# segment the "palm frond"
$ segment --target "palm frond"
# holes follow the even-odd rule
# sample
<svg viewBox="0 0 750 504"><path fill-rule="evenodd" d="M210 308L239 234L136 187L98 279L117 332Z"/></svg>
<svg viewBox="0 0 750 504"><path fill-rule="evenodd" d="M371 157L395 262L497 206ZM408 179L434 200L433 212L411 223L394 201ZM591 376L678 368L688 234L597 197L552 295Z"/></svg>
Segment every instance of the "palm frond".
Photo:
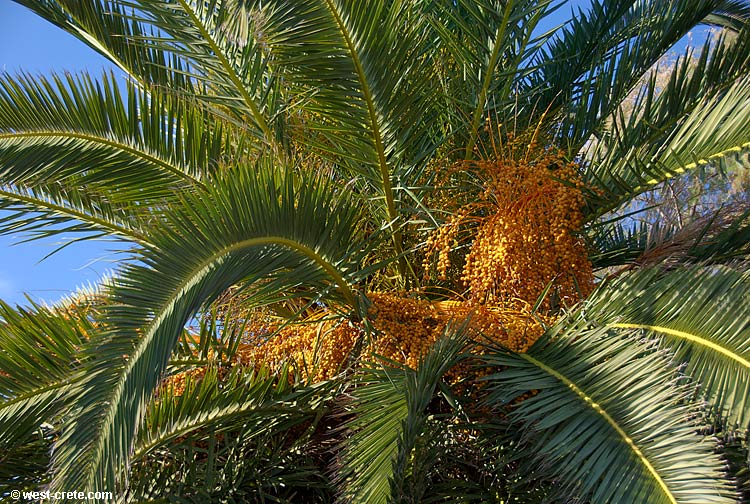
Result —
<svg viewBox="0 0 750 504"><path fill-rule="evenodd" d="M589 11L578 16L563 28L536 63L540 69L530 77L532 95L537 109L536 116L547 115L562 142L570 146L571 152L576 153L589 139L591 134L602 128L646 72L676 43L698 25L705 22L716 10L728 15L730 5L725 2L709 0L696 0L686 1L662 0L645 3L628 1L598 1L593 1ZM747 15L749 11L745 8L730 12L739 18Z"/></svg>
<svg viewBox="0 0 750 504"><path fill-rule="evenodd" d="M660 339L665 347L673 351L678 362L686 363L684 373L701 383L700 395L725 418L741 428L747 428L750 394L750 314L742 295L750 286L748 275L722 266L699 266L661 274L657 268L626 275L602 287L587 304L586 310L589 317L601 323L628 330L639 329Z"/></svg>
<svg viewBox="0 0 750 504"><path fill-rule="evenodd" d="M79 350L95 331L94 318L96 301L93 294L82 292L73 299L64 300L50 308L31 303L30 307L12 307L0 301L0 494L9 495L12 490L36 491L49 481L49 467L51 446L58 433L59 424L67 409L67 400L75 394L75 389L81 377L80 364L77 360Z"/></svg>
<svg viewBox="0 0 750 504"><path fill-rule="evenodd" d="M128 266L109 293L114 300L105 317L110 328L106 337L93 341L87 353L93 358L86 368L86 379L77 411L61 435L54 463L58 475L54 485L63 488L74 484L82 488L116 488L131 451L133 440L148 401L164 370L186 322L202 307L232 285L241 281L259 285L254 295L257 302L265 302L269 296L305 295L356 309L352 283L357 281L358 247L358 210L348 194L340 194L332 183L316 175L299 178L288 170L279 171L269 164L240 168L215 181L205 195L185 195L181 205L166 215L165 229L151 237L155 247L143 250L143 265Z"/></svg>
<svg viewBox="0 0 750 504"><path fill-rule="evenodd" d="M564 0L16 0L101 53L126 73L124 85L116 76L0 76L0 234L20 234L22 241L71 233L75 239L114 237L131 244L127 255L91 312L70 306L0 309L0 496L13 488L110 491L132 502L329 502L560 501L684 503L731 503L740 451L707 440L702 418L731 435L748 427L750 317L742 301L749 274L723 266L750 253L750 212L743 201L709 216L703 207L676 225L628 227L645 205L626 201L678 173L723 165L750 152L747 121L750 111L750 3L746 0L596 0L561 27L538 33ZM378 325L365 292L396 288L446 300L424 324L443 324L444 307L460 300L462 259L452 261L451 279L420 287L421 246L442 257L468 247L491 208L475 199L481 187L453 161L486 155L519 161L506 142L528 146L530 168L559 148L579 164L586 200L585 218L596 267L625 267L607 278L577 310L563 317L526 353L482 347L483 357L465 355L465 328L451 326L413 369L369 355L366 336ZM260 363L241 364L267 327L305 317L304 331L282 325L280 347L264 340L262 360L302 341L316 345L301 366L322 364L331 356L322 341L333 332L355 348L335 380L303 385L291 362L272 375ZM664 85L658 63L688 32L701 24L726 28L695 56L689 48ZM467 395L447 383L469 358L484 359L494 372ZM485 308L508 311L507 337L514 338L516 319L500 293ZM425 237L439 212L456 222ZM660 268L632 274L626 269L656 263ZM20 474L3 487L2 478L11 468ZM729 470L719 457L719 448L733 457ZM572 191L559 201L563 205L579 201Z"/></svg>
<svg viewBox="0 0 750 504"><path fill-rule="evenodd" d="M343 497L348 502L384 503L406 498L411 492L424 491L424 481L420 482L417 475L426 472L421 468L412 467L416 464L429 464L431 460L413 453L420 439L424 437L428 406L434 396L442 376L458 362L460 353L466 344L460 326L451 329L429 350L416 371L405 367L398 368L385 366L362 370L357 380L354 405L351 413L355 416L345 426L353 432L345 442L338 479L347 485ZM420 495L410 495L416 502L421 501ZM416 479L410 481L410 475L414 475Z"/></svg>
<svg viewBox="0 0 750 504"><path fill-rule="evenodd" d="M249 127L277 152L291 142L304 144L356 173L382 213L377 215L375 225L395 229L394 244L396 255L404 253L400 234L399 183L409 187L418 179L425 160L436 148L436 110L428 59L423 55L426 42L423 22L409 3L368 0L354 3L333 1L297 3L293 9L285 2L239 2L232 0L201 2L182 0L163 3L126 1L119 2L133 9L129 17L133 22L154 25L159 34L132 41L185 57L193 69L201 69L200 76L195 72L190 76L208 91L195 99L224 106L234 114L235 125L244 130ZM407 274L408 263L400 261L401 276ZM304 47L304 58L300 58L299 47Z"/></svg>
<svg viewBox="0 0 750 504"><path fill-rule="evenodd" d="M95 0L84 2L73 0L12 0L32 10L36 14L74 36L112 62L143 90L153 90L183 92L192 90L192 84L187 76L189 69L185 60L174 53L165 53L147 45L132 43L148 34L154 34L152 26L132 22L126 15L126 8L115 0Z"/></svg>
<svg viewBox="0 0 750 504"><path fill-rule="evenodd" d="M613 266L650 266L666 262L672 265L683 263L718 263L736 260L747 256L750 251L750 210L743 209L744 205L729 205L707 215L693 218L682 225L658 222L629 221L622 217L595 225L590 228L588 235L593 251L590 258L595 269Z"/></svg>
<svg viewBox="0 0 750 504"><path fill-rule="evenodd" d="M158 217L159 208L181 191L197 190L205 186L205 179L233 154L221 124L208 124L209 118L185 103L154 94L145 95L128 83L123 91L112 76L105 75L98 83L86 75L33 79L28 76L13 77L5 75L0 78L0 159L3 184L0 188L0 205L13 213L6 215L0 227L0 233L22 232L32 237L43 237L73 231L82 236L113 235L143 244L149 241L145 236L146 223Z"/></svg>
<svg viewBox="0 0 750 504"><path fill-rule="evenodd" d="M424 18L407 2L385 2L381 0L360 0L353 2L326 0L324 4L329 22L338 33L338 39L353 70L347 77L347 82L356 87L359 112L348 123L351 129L361 128L364 121L367 142L371 147L364 152L369 168L366 178L371 192L379 203L378 219L393 231L393 243L396 256L401 256L405 250L400 225L400 201L407 196L401 185L407 188L414 185L419 179L424 162L437 147L435 135L437 113L428 59L423 52L427 44ZM402 278L416 277L407 261L399 257L399 272Z"/></svg>
<svg viewBox="0 0 750 504"><path fill-rule="evenodd" d="M674 236L675 230L673 226L657 224L651 227L645 222L626 224L620 220L599 223L588 230L587 237L592 251L589 255L593 268L603 268L628 264L635 262L643 253L657 243Z"/></svg>
<svg viewBox="0 0 750 504"><path fill-rule="evenodd" d="M455 111L451 121L466 159L473 156L480 129L490 110L499 122L512 121L512 117L506 117L504 108L515 99L513 85L529 71L525 66L546 38L535 39L533 35L538 24L548 14L552 1L526 0L498 1L479 1L436 2L437 7L431 13L432 23L448 56L437 71L442 71L446 89Z"/></svg>
<svg viewBox="0 0 750 504"><path fill-rule="evenodd" d="M131 83L122 91L113 76L106 74L97 82L87 75L46 78L16 77L5 75L0 78L0 154L3 166L2 175L4 184L26 187L32 187L53 181L88 187L101 187L111 201L129 199L136 192L140 201L158 200L172 195L180 188L202 187L204 179L216 168L226 147L220 124L209 130L201 113L182 103L153 94L140 93Z"/></svg>
<svg viewBox="0 0 750 504"><path fill-rule="evenodd" d="M288 459L300 457L299 452L305 442L305 432L313 432L316 422L325 410L325 402L331 399L333 388L332 383L322 383L309 388L296 388L288 384L283 370L277 375L271 375L264 370L257 373L238 367L231 370L210 367L199 377L186 376L179 391L171 385L163 385L145 413L144 425L134 443L131 476L135 479L128 490L128 501L141 502L147 499L171 498L176 492L187 498L191 493L197 498L205 493L215 500L225 491L224 498L231 494L262 500L264 492L280 495L291 492L294 487L314 486L319 475L314 470L307 474L293 469L303 464ZM153 464L155 459L168 459L170 464ZM264 481L258 481L254 471L263 471ZM296 429L301 439L297 442L289 429ZM270 460L264 460L266 448L271 448Z"/></svg>
<svg viewBox="0 0 750 504"><path fill-rule="evenodd" d="M0 301L0 399L0 451L10 450L15 443L23 442L43 424L51 421L57 417L80 376L76 363L79 350L95 330L87 310L63 306L51 309L32 304L30 308L19 307L15 309Z"/></svg>
<svg viewBox="0 0 750 504"><path fill-rule="evenodd" d="M50 460L49 454L56 431L51 424L43 424L22 442L18 442L11 446L3 446L3 452L0 456L0 495L7 496L14 490L21 491L36 491L48 482L49 478L47 472Z"/></svg>
<svg viewBox="0 0 750 504"><path fill-rule="evenodd" d="M705 20L706 23L712 26L729 29L735 31L740 31L746 25L747 21L750 17L750 7L744 0L723 0L717 4L714 10Z"/></svg>
<svg viewBox="0 0 750 504"><path fill-rule="evenodd" d="M263 40L256 37L262 28L255 25L256 14L251 4L234 0L212 0L208 2L189 0L176 0L168 2L150 2L134 0L117 0L116 4L122 9L122 15L136 26L150 27L150 33L129 39L129 43L163 53L176 55L189 70L186 74L197 90L206 90L194 95L201 102L226 110L230 119L260 141L275 148L279 146L271 120L280 112L275 75L269 71L270 55Z"/></svg>
<svg viewBox="0 0 750 504"><path fill-rule="evenodd" d="M68 237L73 233L81 239L88 239L102 237L115 238L143 245L149 243L145 231L146 225L139 211L127 210L120 205L112 205L109 201L89 197L84 188L76 189L61 188L53 185L26 190L18 188L0 188L0 208L3 212L0 222L0 234L26 235L25 241L60 235Z"/></svg>
<svg viewBox="0 0 750 504"><path fill-rule="evenodd" d="M598 197L592 194L590 203L601 214L670 177L705 165L714 164L747 148L748 134L738 122L747 93L747 71L750 66L748 51L750 47L750 29L746 26L740 32L707 41L696 59L690 50L675 63L670 78L662 90L655 79L659 68L652 71L649 80L640 90L632 103L633 110L625 114L620 110L611 117L611 124L581 155L592 164L585 174L591 184L605 188L606 197Z"/></svg>
<svg viewBox="0 0 750 504"><path fill-rule="evenodd" d="M750 94L750 80L746 77L739 79L721 95L712 97L701 104L674 133L667 144L662 147L663 153L656 162L671 172L680 173L731 155L742 150L750 148L750 132L745 122L740 120L747 112L747 101ZM654 184L653 180L648 180L646 184Z"/></svg>
<svg viewBox="0 0 750 504"><path fill-rule="evenodd" d="M525 354L517 354L498 350L486 357L487 363L496 368L496 372L487 377L489 391L488 404L502 411L510 406L510 420L524 426L526 436L532 445L529 455L538 461L540 470L559 481L559 490L564 495L575 495L598 503L621 502L684 503L735 502L731 485L725 478L724 465L714 451L712 444L696 433L695 408L686 403L691 390L679 384L679 375L667 356L654 350L653 345L617 334L610 329L593 326L586 318L571 318L560 323Z"/></svg>
<svg viewBox="0 0 750 504"><path fill-rule="evenodd" d="M132 466L133 481L127 493L121 496L122 502L151 503L199 504L205 502L225 502L239 504L245 502L306 502L323 504L331 501L333 492L326 482L325 474L316 465L316 459L307 452L305 444L292 442L292 436L263 432L255 434L251 426L244 430L240 429L226 433L196 433L157 452L151 457Z"/></svg>
<svg viewBox="0 0 750 504"><path fill-rule="evenodd" d="M255 429L258 433L283 431L312 419L323 411L325 401L331 397L332 384L324 382L309 388L293 388L282 380L283 371L273 376L265 370L255 372L240 368L225 370L210 368L198 378L186 377L179 396L173 387L164 387L149 405L144 417L144 425L135 440L132 461L135 462L178 438L206 429L216 433L241 427ZM229 376L219 376L225 373Z"/></svg>

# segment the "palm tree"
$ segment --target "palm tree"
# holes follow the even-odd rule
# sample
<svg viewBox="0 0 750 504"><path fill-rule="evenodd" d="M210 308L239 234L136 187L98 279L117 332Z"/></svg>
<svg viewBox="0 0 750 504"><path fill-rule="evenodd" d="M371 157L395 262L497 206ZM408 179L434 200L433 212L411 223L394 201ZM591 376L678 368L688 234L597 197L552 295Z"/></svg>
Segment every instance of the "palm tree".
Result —
<svg viewBox="0 0 750 504"><path fill-rule="evenodd" d="M750 310L743 299L750 283L744 262L750 241L749 209L741 203L666 229L634 225L627 203L666 180L694 170L717 170L744 157L750 145L750 4L743 0L595 0L559 28L545 29L560 5L550 0L330 0L266 1L16 0L113 61L119 75L0 76L0 231L32 238L75 234L78 240L113 237L126 251L114 277L51 306L0 307L0 494L19 489L110 492L121 501L440 502L599 502L700 503L745 500L750 361ZM655 80L657 62L696 26L716 27L722 34L680 57L667 83Z"/></svg>

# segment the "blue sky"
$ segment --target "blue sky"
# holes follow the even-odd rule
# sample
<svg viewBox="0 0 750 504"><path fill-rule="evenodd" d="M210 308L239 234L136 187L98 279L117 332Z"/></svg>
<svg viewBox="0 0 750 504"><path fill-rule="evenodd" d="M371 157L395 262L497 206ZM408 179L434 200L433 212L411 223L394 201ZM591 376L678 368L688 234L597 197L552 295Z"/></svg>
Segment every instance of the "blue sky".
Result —
<svg viewBox="0 0 750 504"><path fill-rule="evenodd" d="M59 240L36 241L30 243L13 245L20 237L0 236L0 299L13 304L26 303L25 292L36 300L54 301L74 290L77 286L95 282L104 273L111 268L113 256L109 251L115 244L102 242L71 245L64 250L41 262L42 258L54 249ZM0 0L0 70L12 74L20 71L48 75L52 72L78 72L87 70L94 74L110 67L104 59L76 39L37 17L26 9L8 0Z"/></svg>

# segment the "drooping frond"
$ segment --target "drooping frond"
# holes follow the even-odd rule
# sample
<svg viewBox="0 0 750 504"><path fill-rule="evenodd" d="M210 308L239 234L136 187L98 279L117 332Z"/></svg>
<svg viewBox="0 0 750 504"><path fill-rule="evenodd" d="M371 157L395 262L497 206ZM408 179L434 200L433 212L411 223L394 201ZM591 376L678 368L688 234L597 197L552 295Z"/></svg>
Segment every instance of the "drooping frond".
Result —
<svg viewBox="0 0 750 504"><path fill-rule="evenodd" d="M226 178L215 180L205 195L184 195L181 204L165 215L164 229L151 235L154 246L142 252L143 265L128 266L110 291L113 302L106 315L109 331L106 337L93 341L87 353L92 357L86 368L86 379L76 412L62 434L54 462L57 475L55 487L114 488L119 482L150 396L159 381L186 322L217 295L240 281L257 286L254 293L256 303L300 294L354 308L357 304L352 285L357 279L358 249L358 210L347 193L341 194L331 182L316 176L296 177L289 169L274 173L272 166L261 164L228 172Z"/></svg>
<svg viewBox="0 0 750 504"><path fill-rule="evenodd" d="M750 279L747 274L721 266L684 268L664 275L655 269L624 275L619 279L603 286L586 305L587 315L598 322L626 330L637 329L660 339L663 346L673 351L678 362L686 362L684 373L701 383L699 392L720 414L741 428L747 428L750 409L750 314L743 295L750 289Z"/></svg>
<svg viewBox="0 0 750 504"><path fill-rule="evenodd" d="M178 438L208 428L217 433L236 428L242 424L244 429L251 425L258 431L279 432L314 418L323 408L323 403L330 396L331 384L324 382L309 388L294 389L277 376L262 371L258 373L241 368L226 371L230 376L220 377L217 369L209 369L197 379L187 376L178 395L174 389L166 385L149 405L145 414L145 424L135 441L132 461L136 462L158 448Z"/></svg>
<svg viewBox="0 0 750 504"><path fill-rule="evenodd" d="M564 320L525 354L516 354L498 350L486 357L486 362L497 370L486 379L490 388L488 404L502 411L509 407L510 419L523 427L541 471L560 482L559 491L564 495L575 495L599 503L640 502L659 503L735 503L730 485L724 480L723 465L710 442L696 433L695 408L686 404L690 391L679 383L679 376L668 357L645 342L621 335L611 329L596 327L584 318L579 320Z"/></svg>
<svg viewBox="0 0 750 504"><path fill-rule="evenodd" d="M276 111L267 109L264 104L273 93L273 83L266 80L264 54L259 44L251 44L246 30L244 36L235 32L239 26L247 28L247 13L239 2L195 2L191 1L157 2L143 2L124 0L98 0L94 2L19 0L23 4L80 39L122 68L142 89L191 97L214 115L232 120L237 126L246 127L263 142L275 146L275 137L268 124Z"/></svg>
<svg viewBox="0 0 750 504"><path fill-rule="evenodd" d="M179 192L199 190L205 186L204 181L233 153L221 124L209 124L209 117L185 103L153 93L146 95L129 83L122 90L114 77L105 75L97 82L86 76L47 79L5 75L0 78L0 174L0 206L11 211L2 218L0 233L22 232L34 239L74 231L81 237L112 235L141 244L147 243L146 222L153 222L162 206Z"/></svg>
<svg viewBox="0 0 750 504"><path fill-rule="evenodd" d="M74 36L109 60L125 73L129 79L144 90L160 90L164 92L169 90L180 93L192 90L193 85L187 75L189 71L186 60L173 53L165 53L152 46L134 43L148 35L154 35L153 27L134 22L126 17L127 9L116 0L92 0L84 2L76 0L12 0L32 10L38 15Z"/></svg>
<svg viewBox="0 0 750 504"><path fill-rule="evenodd" d="M117 205L112 205L108 201L89 197L84 188L62 188L50 185L29 190L21 189L17 187L0 189L0 209L4 213L0 221L0 234L25 235L27 241L59 235L68 236L72 234L78 235L79 239L87 239L105 236L109 238L117 238L143 245L149 243L145 233L145 216L141 216L140 212Z"/></svg>
<svg viewBox="0 0 750 504"><path fill-rule="evenodd" d="M132 84L126 84L123 91L114 77L105 74L97 82L87 75L47 78L3 75L0 79L0 155L3 184L30 188L55 182L64 186L76 184L90 189L99 187L112 201L137 199L142 202L168 198L181 188L200 188L207 176L216 169L225 148L221 125L215 124L209 130L206 117L183 102L140 92Z"/></svg>

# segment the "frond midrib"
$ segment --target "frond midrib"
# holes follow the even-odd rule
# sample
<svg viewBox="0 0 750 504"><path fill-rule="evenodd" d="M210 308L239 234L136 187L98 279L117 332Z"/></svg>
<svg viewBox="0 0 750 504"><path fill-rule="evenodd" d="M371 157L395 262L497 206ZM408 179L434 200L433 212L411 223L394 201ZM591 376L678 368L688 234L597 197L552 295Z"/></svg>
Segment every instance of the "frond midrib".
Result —
<svg viewBox="0 0 750 504"><path fill-rule="evenodd" d="M51 382L31 390L27 390L20 395L16 395L9 399L0 403L0 411L16 404L38 396L41 394L53 391L59 389L63 389L70 386L72 379L68 376L60 377L59 381Z"/></svg>
<svg viewBox="0 0 750 504"><path fill-rule="evenodd" d="M700 166L705 166L716 160L726 157L732 153L741 152L746 149L750 148L750 141L743 143L704 157L694 162L684 165L673 170L673 173L668 173L665 174L664 179L672 178L675 174L682 174L699 167ZM664 180L650 179L644 186L640 186L635 189L636 191L646 189L663 181Z"/></svg>
<svg viewBox="0 0 750 504"><path fill-rule="evenodd" d="M683 175L699 167L709 165L713 162L726 157L734 153L739 153L750 148L750 141L701 158L696 161L676 168L670 171L664 173L662 178L658 179L653 178L640 185L628 189L627 193L623 195L612 203L597 208L597 211L590 216L592 220L598 216L603 215L616 209L625 202L630 200L636 195L653 189L659 184L674 177Z"/></svg>
<svg viewBox="0 0 750 504"><path fill-rule="evenodd" d="M71 208L49 202L42 199L29 197L22 194L7 191L0 188L0 196L10 199L17 200L38 207L43 207L51 211L61 214L66 214L80 221L95 224L121 235L126 236L141 245L149 245L148 237L131 228L127 228L106 220L75 210Z"/></svg>
<svg viewBox="0 0 750 504"><path fill-rule="evenodd" d="M476 140L482 115L494 72L500 53L501 42L507 32L508 22L515 0L509 0L506 5L501 24L497 31L495 42L488 63L478 98L477 104L472 116L470 135L469 141L466 146L465 153L465 160L471 159L472 153Z"/></svg>
<svg viewBox="0 0 750 504"><path fill-rule="evenodd" d="M258 106L248 92L243 81L235 71L234 67L228 61L219 45L200 20L190 5L184 0L178 0L179 3L191 19L193 23L207 42L223 68L249 108L253 118L262 131L265 140L269 145L274 146L273 141L274 137L267 123Z"/></svg>
<svg viewBox="0 0 750 504"><path fill-rule="evenodd" d="M698 335L670 328L665 326L633 323L613 323L610 327L628 329L642 329L664 334L689 341L712 350L738 363L745 368L750 370L750 361L744 358L731 350Z"/></svg>
<svg viewBox="0 0 750 504"><path fill-rule="evenodd" d="M24 138L65 138L82 140L107 146L125 152L162 168L166 171L181 178L202 189L206 188L204 183L177 167L158 157L138 149L128 144L100 136L86 133L60 130L36 130L11 133L0 133L0 140L12 140Z"/></svg>
<svg viewBox="0 0 750 504"><path fill-rule="evenodd" d="M356 299L350 287L334 267L313 250L291 239L278 236L267 236L247 239L228 246L216 252L197 266L181 283L165 303L160 306L154 317L138 340L139 344L135 347L122 370L117 384L109 398L109 405L117 405L124 392L127 380L132 373L133 368L140 358L146 347L153 339L155 333L180 299L185 291L200 281L210 270L215 261L232 253L250 247L275 244L288 247L301 253L312 260L331 276L338 285L341 292L352 307L356 306ZM100 436L95 445L86 480L91 482L104 454L104 446L109 436ZM116 408L108 408L103 426L108 426L113 423Z"/></svg>
<svg viewBox="0 0 750 504"><path fill-rule="evenodd" d="M182 420L180 424L168 426L177 428L166 429L162 428L148 442L138 445L133 452L132 460L136 460L146 455L153 449L171 438L179 437L197 429L210 425L219 421L242 415L251 407L252 413L261 415L298 414L313 413L314 410L306 411L300 408L292 412L282 407L264 407L252 408L257 403L251 400L234 405L222 407L216 407L206 411L202 411ZM196 417L200 419L185 425L185 424Z"/></svg>
<svg viewBox="0 0 750 504"><path fill-rule="evenodd" d="M562 374L542 362L535 359L526 353L520 353L519 356L528 362L536 366L564 384L569 388L584 402L610 425L632 451L638 459L652 476L671 504L678 504L678 502L664 481L653 466L633 440L613 418L606 411L571 380Z"/></svg>
<svg viewBox="0 0 750 504"><path fill-rule="evenodd" d="M332 0L324 0L344 40L353 63L361 89L364 101L367 107L371 128L372 135L378 160L378 164L389 220L389 227L396 227L394 231L394 244L400 265L404 263L402 256L404 252L402 242L401 230L396 225L399 217L397 212L393 195L393 189L390 178L390 169L388 165L375 103L369 83L352 38L340 14ZM405 273L405 267L402 267L402 274Z"/></svg>

